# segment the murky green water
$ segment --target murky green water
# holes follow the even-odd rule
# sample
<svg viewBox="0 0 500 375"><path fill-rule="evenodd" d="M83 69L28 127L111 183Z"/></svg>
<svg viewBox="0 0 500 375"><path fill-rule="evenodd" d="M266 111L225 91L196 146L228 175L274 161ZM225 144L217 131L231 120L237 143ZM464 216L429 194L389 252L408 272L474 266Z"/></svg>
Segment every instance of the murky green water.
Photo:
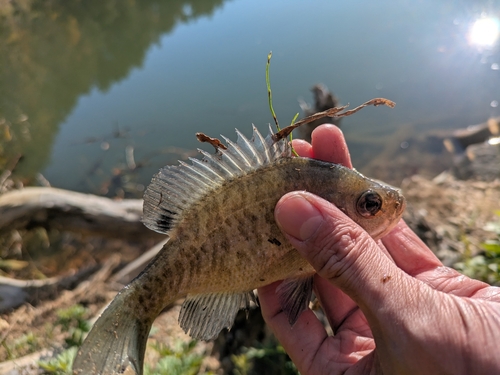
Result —
<svg viewBox="0 0 500 375"><path fill-rule="evenodd" d="M373 97L384 96L397 102L396 109L369 108L343 121L343 129L352 146L354 161L358 166L376 155L385 141L401 127L410 125L419 131L435 128L463 127L500 114L500 49L498 40L488 47L470 41L470 29L478 18L500 17L500 4L495 1L420 0L384 1L268 1L262 0L122 1L25 1L0 5L0 168L15 168L15 176L31 182L38 171L54 186L82 191L113 194L117 186L133 191L148 183L152 175L162 166L187 157L199 144L193 135L199 130L213 136L222 134L233 137L235 126L249 135L252 122L264 131L272 120L268 110L265 80L265 64L267 53L272 50L271 78L275 108L282 123L286 123L299 111L298 98L311 102L310 86L320 82L325 84L345 103L356 105Z"/></svg>

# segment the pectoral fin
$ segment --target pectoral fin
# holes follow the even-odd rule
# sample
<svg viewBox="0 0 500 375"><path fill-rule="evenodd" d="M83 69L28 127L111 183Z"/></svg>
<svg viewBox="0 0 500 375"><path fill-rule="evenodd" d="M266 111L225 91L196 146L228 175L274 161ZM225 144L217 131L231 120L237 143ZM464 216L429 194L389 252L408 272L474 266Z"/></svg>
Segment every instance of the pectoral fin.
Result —
<svg viewBox="0 0 500 375"><path fill-rule="evenodd" d="M293 326L302 312L308 308L312 293L313 287L313 276L297 279L286 279L277 287L276 292L283 312L287 315L289 323Z"/></svg>
<svg viewBox="0 0 500 375"><path fill-rule="evenodd" d="M221 330L225 328L230 329L234 322L237 312L241 309L250 307L251 302L257 303L253 291L239 293L218 293L198 295L189 295L183 303L181 309L179 317L179 323L182 329L193 338L208 341L213 340L217 337Z"/></svg>

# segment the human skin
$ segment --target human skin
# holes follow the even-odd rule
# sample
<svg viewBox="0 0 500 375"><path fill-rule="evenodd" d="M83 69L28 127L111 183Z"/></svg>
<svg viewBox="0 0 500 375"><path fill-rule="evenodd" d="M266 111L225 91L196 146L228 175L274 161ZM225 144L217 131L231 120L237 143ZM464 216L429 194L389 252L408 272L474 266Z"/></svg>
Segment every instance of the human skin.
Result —
<svg viewBox="0 0 500 375"><path fill-rule="evenodd" d="M278 282L259 289L259 300L264 318L295 364L302 375L347 374L500 374L500 289L467 277L450 268L444 266L432 252L402 220L388 235L376 242L362 229L332 204L306 192L292 192L282 197L275 209L276 222L291 243L316 269L315 292L334 332L334 336L329 336L322 324L310 309L302 313L295 325L290 327L287 317L282 311L275 293ZM340 130L332 125L322 125L313 132L311 145L303 141L294 140L294 148L300 155L342 164L352 168L347 146Z"/></svg>

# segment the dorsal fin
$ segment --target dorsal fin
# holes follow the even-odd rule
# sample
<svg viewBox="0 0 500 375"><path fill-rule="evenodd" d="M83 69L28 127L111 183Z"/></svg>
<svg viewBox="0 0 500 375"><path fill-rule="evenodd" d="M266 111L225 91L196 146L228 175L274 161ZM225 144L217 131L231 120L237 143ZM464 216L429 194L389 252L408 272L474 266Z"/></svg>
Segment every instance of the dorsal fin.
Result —
<svg viewBox="0 0 500 375"><path fill-rule="evenodd" d="M216 154L210 154L202 150L198 150L203 156L202 160L190 158L191 164L182 162L177 166L167 166L161 169L153 178L144 195L143 222L148 228L160 233L167 234L175 225L182 211L204 195L221 185L226 181L240 176L285 157L291 157L291 148L286 140L274 142L272 138L273 133L271 126L269 135L265 138L261 135L255 126L253 126L253 136L250 140L237 130L237 143L232 142L223 136L227 143L227 150L219 149Z"/></svg>

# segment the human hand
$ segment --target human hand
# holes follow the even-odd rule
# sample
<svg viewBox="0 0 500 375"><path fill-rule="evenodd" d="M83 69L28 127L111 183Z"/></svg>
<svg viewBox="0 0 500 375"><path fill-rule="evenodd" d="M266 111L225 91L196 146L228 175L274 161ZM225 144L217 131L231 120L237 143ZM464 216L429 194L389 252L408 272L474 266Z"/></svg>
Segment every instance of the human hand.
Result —
<svg viewBox="0 0 500 375"><path fill-rule="evenodd" d="M321 323L310 309L302 313L295 325L291 328L275 293L278 282L259 289L259 300L264 318L302 374L500 374L500 356L497 351L500 340L500 289L466 277L451 268L445 267L432 252L402 220L387 236L376 242L361 228L332 204L307 192L292 192L281 198L275 209L276 221L290 242L316 269L315 292L334 332L334 336L329 336ZM338 163L351 167L347 146L340 130L332 125L322 125L313 132L312 146L303 141L294 141L294 148L300 155ZM301 230L303 224L316 215L322 218L321 224L312 230Z"/></svg>

